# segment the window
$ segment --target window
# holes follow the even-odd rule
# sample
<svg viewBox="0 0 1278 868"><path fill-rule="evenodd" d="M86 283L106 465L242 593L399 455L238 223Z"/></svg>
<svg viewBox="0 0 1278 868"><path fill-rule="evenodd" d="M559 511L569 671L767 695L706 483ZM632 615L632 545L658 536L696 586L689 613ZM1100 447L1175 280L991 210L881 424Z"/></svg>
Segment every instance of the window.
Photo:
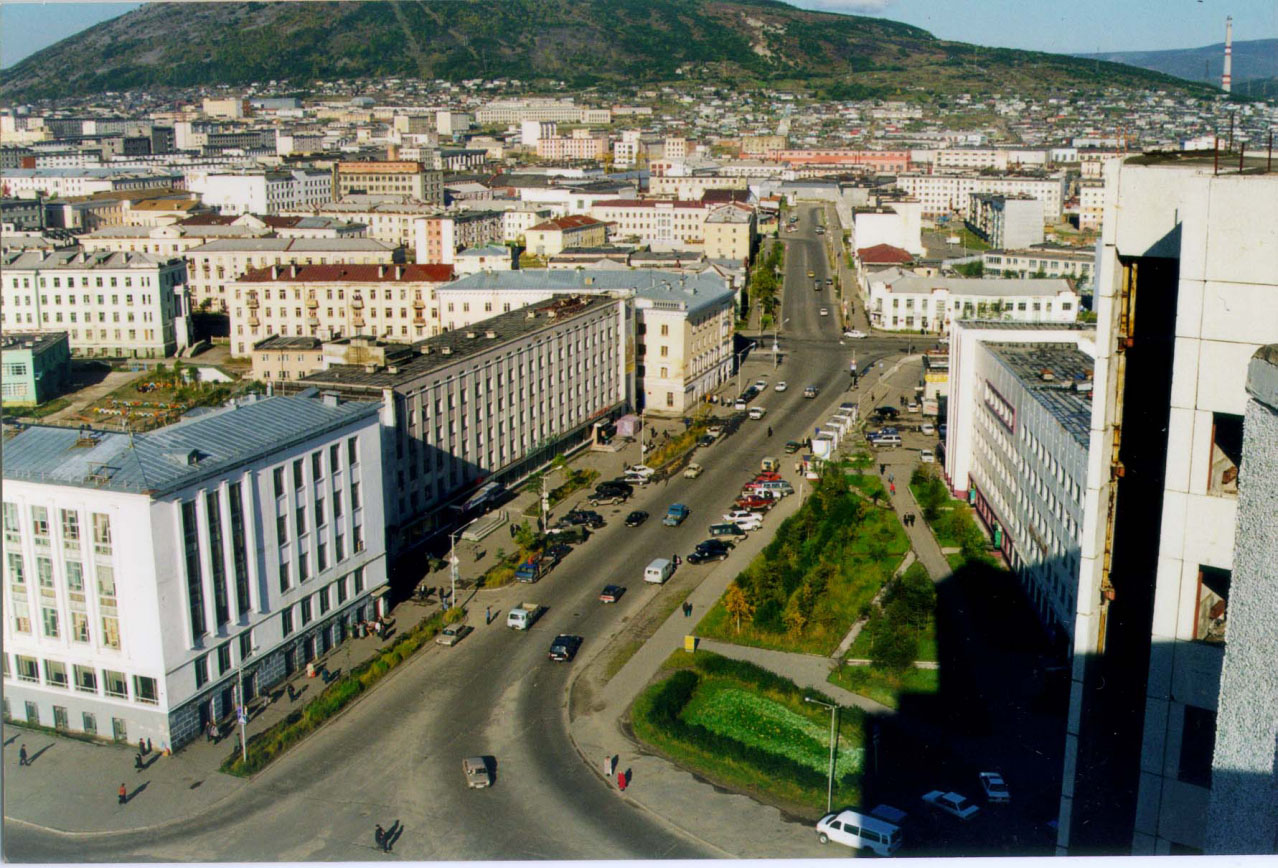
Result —
<svg viewBox="0 0 1278 868"><path fill-rule="evenodd" d="M203 655L194 661L194 669L195 685L197 689L203 687L209 680L207 655Z"/></svg>
<svg viewBox="0 0 1278 868"><path fill-rule="evenodd" d="M315 524L317 528L322 528L325 524L325 500L321 497L317 497L315 504L315 510L316 514L315 519Z"/></svg>
<svg viewBox="0 0 1278 868"><path fill-rule="evenodd" d="M1231 576L1231 571L1207 566L1200 566L1198 573L1198 596L1196 604L1195 630L1194 639L1201 641L1215 643L1222 643L1226 640L1227 606Z"/></svg>
<svg viewBox="0 0 1278 868"><path fill-rule="evenodd" d="M19 509L16 503L9 502L3 502L3 524L5 540L8 542L20 542L20 528Z"/></svg>
<svg viewBox="0 0 1278 868"><path fill-rule="evenodd" d="M223 644L217 648L216 653L219 676L225 675L231 668L231 651L229 642Z"/></svg>
<svg viewBox="0 0 1278 868"><path fill-rule="evenodd" d="M278 515L276 521L277 544L281 546L285 545L288 541L288 526L287 515Z"/></svg>
<svg viewBox="0 0 1278 868"><path fill-rule="evenodd" d="M48 545L49 528L48 515L47 509L42 506L33 506L31 510L33 526L33 534L37 537L36 544Z"/></svg>
<svg viewBox="0 0 1278 868"><path fill-rule="evenodd" d="M77 548L80 537L78 517L78 513L74 511L63 509L61 513L62 534L64 542L69 548Z"/></svg>
<svg viewBox="0 0 1278 868"><path fill-rule="evenodd" d="M59 630L58 613L56 608L42 607L42 622L43 632L46 637L55 638L59 638Z"/></svg>
<svg viewBox="0 0 1278 868"><path fill-rule="evenodd" d="M348 595L346 579L343 578L335 583L336 591L336 602L339 606L345 603Z"/></svg>
<svg viewBox="0 0 1278 868"><path fill-rule="evenodd" d="M104 669L103 674L104 687L106 695L110 697L128 699L127 685L127 681L123 673Z"/></svg>
<svg viewBox="0 0 1278 868"><path fill-rule="evenodd" d="M326 587L318 594L319 600L319 614L323 615L329 611L330 605L330 587Z"/></svg>
<svg viewBox="0 0 1278 868"><path fill-rule="evenodd" d="M17 655L16 660L17 675L20 681L34 682L38 682L38 664L36 659Z"/></svg>
<svg viewBox="0 0 1278 868"><path fill-rule="evenodd" d="M189 620L193 638L197 639L206 633L205 615L203 605L203 589L195 501L187 501L182 504L181 511L184 538L188 596Z"/></svg>
<svg viewBox="0 0 1278 868"><path fill-rule="evenodd" d="M312 619L312 597L308 596L301 601L301 618L300 622L303 627L307 625Z"/></svg>
<svg viewBox="0 0 1278 868"><path fill-rule="evenodd" d="M349 466L353 467L358 464L358 449L356 437L347 438L347 462Z"/></svg>
<svg viewBox="0 0 1278 868"><path fill-rule="evenodd" d="M1192 706L1186 705L1184 711L1184 721L1181 744L1178 777L1180 781L1203 787L1211 787L1211 771L1216 732L1216 712Z"/></svg>
<svg viewBox="0 0 1278 868"><path fill-rule="evenodd" d="M97 693L97 678L96 671L90 667L76 665L73 667L75 680L76 689L83 692L93 693Z"/></svg>
<svg viewBox="0 0 1278 868"><path fill-rule="evenodd" d="M1213 413L1211 457L1208 493L1220 495L1236 495L1238 470L1241 460L1243 432L1243 417L1239 415L1218 413Z"/></svg>
<svg viewBox="0 0 1278 868"><path fill-rule="evenodd" d="M364 588L364 568L360 567L354 571L353 575L354 585L354 593L359 594L363 592Z"/></svg>
<svg viewBox="0 0 1278 868"><path fill-rule="evenodd" d="M351 509L356 510L361 508L360 491L360 482L354 480L351 484Z"/></svg>
<svg viewBox="0 0 1278 868"><path fill-rule="evenodd" d="M220 626L227 623L230 618L228 591L226 584L226 570L219 491L215 490L206 492L206 514L210 547L210 578L213 585L213 592L216 624Z"/></svg>
<svg viewBox="0 0 1278 868"><path fill-rule="evenodd" d="M298 489L302 488L304 480L303 463L302 459L298 459L293 462L292 469L294 487Z"/></svg>
<svg viewBox="0 0 1278 868"><path fill-rule="evenodd" d="M335 519L340 519L343 513L342 504L342 492L339 490L333 492L333 514Z"/></svg>
<svg viewBox="0 0 1278 868"><path fill-rule="evenodd" d="M67 689L67 674L65 664L60 662L47 660L44 661L45 671L45 683L50 686L62 689Z"/></svg>
<svg viewBox="0 0 1278 868"><path fill-rule="evenodd" d="M293 610L291 606L281 613L281 624L282 636L288 636L293 632L294 628Z"/></svg>
<svg viewBox="0 0 1278 868"><path fill-rule="evenodd" d="M149 704L158 704L158 698L157 683L154 678L142 676L133 676L134 696L138 702Z"/></svg>
<svg viewBox="0 0 1278 868"><path fill-rule="evenodd" d="M108 555L112 554L112 543L110 521L109 515L100 513L92 513L94 540L94 549L96 554Z"/></svg>
<svg viewBox="0 0 1278 868"><path fill-rule="evenodd" d="M97 731L96 720L95 715L89 712L82 712L82 728L85 733L91 735L96 735Z"/></svg>
<svg viewBox="0 0 1278 868"><path fill-rule="evenodd" d="M238 637L239 643L239 655L242 662L248 659L253 653L253 644L252 629L243 633Z"/></svg>
<svg viewBox="0 0 1278 868"><path fill-rule="evenodd" d="M284 496L284 470L282 466L274 468L273 473L273 485L275 497L279 498Z"/></svg>

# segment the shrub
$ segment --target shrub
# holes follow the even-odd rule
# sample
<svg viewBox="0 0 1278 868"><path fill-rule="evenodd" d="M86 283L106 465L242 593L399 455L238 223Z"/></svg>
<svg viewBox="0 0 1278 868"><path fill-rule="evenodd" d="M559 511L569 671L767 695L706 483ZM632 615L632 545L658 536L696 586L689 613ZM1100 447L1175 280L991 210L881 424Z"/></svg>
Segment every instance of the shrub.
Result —
<svg viewBox="0 0 1278 868"><path fill-rule="evenodd" d="M876 630L871 647L871 659L874 664L895 671L905 670L913 665L917 651L917 641L905 625L888 621Z"/></svg>

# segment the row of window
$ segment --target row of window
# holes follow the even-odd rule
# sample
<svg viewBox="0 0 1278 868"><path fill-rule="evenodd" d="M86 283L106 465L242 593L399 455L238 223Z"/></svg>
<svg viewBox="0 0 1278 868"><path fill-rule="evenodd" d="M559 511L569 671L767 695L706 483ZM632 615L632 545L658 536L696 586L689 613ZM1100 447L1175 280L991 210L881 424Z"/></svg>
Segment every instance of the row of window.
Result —
<svg viewBox="0 0 1278 868"><path fill-rule="evenodd" d="M14 668L11 674L8 654L3 654L4 677L7 681L15 678L18 682L41 683L41 672L44 686L60 689L69 689L74 686L75 691L146 704L155 705L159 702L157 679L146 676L134 675L130 678L123 672L74 664L69 667L64 662L21 655L14 655Z"/></svg>
<svg viewBox="0 0 1278 868"><path fill-rule="evenodd" d="M365 587L364 567L359 567L350 574L311 594L281 611L281 635L286 638L297 629L305 628L311 621L328 613L331 608L343 605L347 600L349 595L357 596L363 592Z"/></svg>

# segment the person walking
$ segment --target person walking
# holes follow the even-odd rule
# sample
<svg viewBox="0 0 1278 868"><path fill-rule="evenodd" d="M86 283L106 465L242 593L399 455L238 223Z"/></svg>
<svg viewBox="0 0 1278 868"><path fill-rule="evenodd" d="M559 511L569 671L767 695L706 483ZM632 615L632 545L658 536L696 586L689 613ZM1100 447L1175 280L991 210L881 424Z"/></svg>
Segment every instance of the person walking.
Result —
<svg viewBox="0 0 1278 868"><path fill-rule="evenodd" d="M386 850L386 834L383 828L380 824L377 824L375 828L375 842L378 849L385 853Z"/></svg>
<svg viewBox="0 0 1278 868"><path fill-rule="evenodd" d="M488 625L491 621L491 606L487 606L485 614L485 624Z"/></svg>
<svg viewBox="0 0 1278 868"><path fill-rule="evenodd" d="M771 427L769 426L767 429L767 437L771 437L773 432Z"/></svg>
<svg viewBox="0 0 1278 868"><path fill-rule="evenodd" d="M127 803L128 793L126 785L122 782L118 789L118 804L123 805Z"/></svg>
<svg viewBox="0 0 1278 868"><path fill-rule="evenodd" d="M146 753L148 754L153 751L152 741L149 737L146 740Z"/></svg>
<svg viewBox="0 0 1278 868"><path fill-rule="evenodd" d="M895 496L896 492L895 483L890 481L889 485L891 496Z"/></svg>
<svg viewBox="0 0 1278 868"><path fill-rule="evenodd" d="M882 476L886 471L886 463L879 463L879 472Z"/></svg>
<svg viewBox="0 0 1278 868"><path fill-rule="evenodd" d="M21 744L19 752L19 766L30 766L29 758L25 744Z"/></svg>
<svg viewBox="0 0 1278 868"><path fill-rule="evenodd" d="M142 753L135 754L135 769L140 771L144 768L142 760Z"/></svg>

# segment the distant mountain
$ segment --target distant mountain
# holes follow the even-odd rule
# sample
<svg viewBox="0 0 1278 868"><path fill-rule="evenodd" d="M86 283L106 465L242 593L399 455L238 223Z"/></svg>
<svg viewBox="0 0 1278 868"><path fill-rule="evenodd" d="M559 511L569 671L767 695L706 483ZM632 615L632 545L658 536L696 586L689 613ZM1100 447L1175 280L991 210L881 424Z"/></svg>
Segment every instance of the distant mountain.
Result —
<svg viewBox="0 0 1278 868"><path fill-rule="evenodd" d="M1154 87L1207 92L1163 75L1114 64L1087 62L1068 56L981 47L939 40L919 28L881 19L802 10L774 0L420 0L416 2L228 2L152 3L50 46L0 73L0 100L28 100L132 89L284 81L299 87L318 80L401 77L454 80L507 77L537 84L557 79L571 87L693 79L736 84L809 84L836 98L907 95L912 91L1033 94L1059 88Z"/></svg>
<svg viewBox="0 0 1278 868"><path fill-rule="evenodd" d="M1163 73L1187 80L1219 86L1223 70L1224 46L1224 42L1197 48L1155 51L1114 52L1078 55L1082 58L1095 59L1125 64ZM1233 42L1232 74L1235 93L1247 93L1247 87L1239 88L1238 84L1252 80L1278 77L1278 39L1262 39ZM1259 83L1256 87L1258 97L1260 89Z"/></svg>

